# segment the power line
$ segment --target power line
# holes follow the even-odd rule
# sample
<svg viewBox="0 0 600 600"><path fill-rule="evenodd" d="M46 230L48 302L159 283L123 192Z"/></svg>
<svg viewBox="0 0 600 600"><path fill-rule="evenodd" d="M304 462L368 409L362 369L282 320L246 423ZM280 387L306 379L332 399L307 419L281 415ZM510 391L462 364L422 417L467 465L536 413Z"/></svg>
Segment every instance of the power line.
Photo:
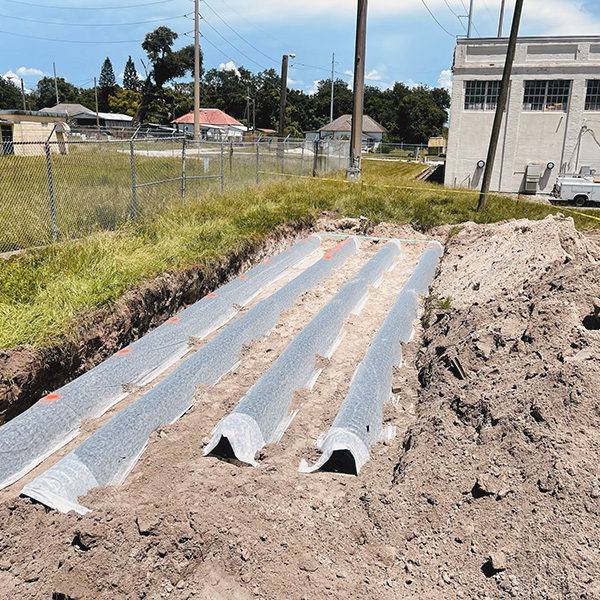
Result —
<svg viewBox="0 0 600 600"><path fill-rule="evenodd" d="M208 22L204 16L200 16L203 20L211 29L237 52L264 70L268 69L244 53L240 50L226 38L213 26Z"/></svg>
<svg viewBox="0 0 600 600"><path fill-rule="evenodd" d="M259 27L258 26L236 10L236 9L229 5L225 0L221 0L222 4L223 4L233 12L241 18L247 22L260 32L270 37L279 43L283 43L279 39L275 38L272 34Z"/></svg>
<svg viewBox="0 0 600 600"><path fill-rule="evenodd" d="M163 4L174 1L175 0L156 0L151 2L129 5L102 7L85 7L63 6L55 6L25 2L18 0L4 0L7 2L20 5L59 10L93 10L97 11L102 10L112 10L134 8Z"/></svg>
<svg viewBox="0 0 600 600"><path fill-rule="evenodd" d="M166 17L158 19L127 23L111 23L107 24L89 23L81 23L59 22L43 20L38 20L12 16L8 15L0 15L0 18L6 18L35 23L41 23L49 25L71 26L80 27L103 27L126 26L145 24L150 23L161 22L181 18L185 15L179 15L171 17Z"/></svg>
<svg viewBox="0 0 600 600"><path fill-rule="evenodd" d="M444 0L445 3L448 8L452 13L458 20L461 25L466 32L466 28L463 22L458 14L453 10L451 6L447 0Z"/></svg>
<svg viewBox="0 0 600 600"><path fill-rule="evenodd" d="M266 54L243 37L222 18L208 3L206 0L202 0L207 7L238 37L247 44L259 53L268 59L277 64L278 60Z"/></svg>
<svg viewBox="0 0 600 600"><path fill-rule="evenodd" d="M440 22L435 16L426 3L425 0L421 0L422 3L433 19L438 25L442 30L452 37L455 38L456 36L447 30Z"/></svg>
<svg viewBox="0 0 600 600"><path fill-rule="evenodd" d="M5 31L0 31L0 34L11 35L23 38L45 41L63 43L90 44L110 44L133 43L140 43L144 41L140 39L134 40L79 40L48 38L28 35Z"/></svg>

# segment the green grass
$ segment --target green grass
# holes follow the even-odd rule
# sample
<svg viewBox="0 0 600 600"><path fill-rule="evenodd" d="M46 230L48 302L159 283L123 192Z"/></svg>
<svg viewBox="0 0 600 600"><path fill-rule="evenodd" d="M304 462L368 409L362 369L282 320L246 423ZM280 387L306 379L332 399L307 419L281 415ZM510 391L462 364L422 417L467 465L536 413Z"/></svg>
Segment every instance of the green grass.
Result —
<svg viewBox="0 0 600 600"><path fill-rule="evenodd" d="M128 290L163 273L195 264L210 270L229 252L243 248L250 240L260 240L278 225L292 221L310 223L324 210L336 210L342 215L353 217L366 216L372 224L384 221L410 224L422 230L441 224L458 224L465 221L492 222L512 218L540 219L562 209L491 195L486 212L475 212L477 195L467 191L456 191L413 180L424 169L421 164L364 161L364 184L346 183L342 174L323 180L272 177L270 183L227 191L223 197L213 191L201 196L198 189L186 203L163 201L158 214L147 214L134 223L119 227L114 231L96 231L78 240L65 240L0 262L0 348L6 348L21 344L45 345L74 335L73 318L84 312L110 306ZM575 216L578 228L597 226L599 222ZM381 188L381 184L393 186L406 186L411 189Z"/></svg>

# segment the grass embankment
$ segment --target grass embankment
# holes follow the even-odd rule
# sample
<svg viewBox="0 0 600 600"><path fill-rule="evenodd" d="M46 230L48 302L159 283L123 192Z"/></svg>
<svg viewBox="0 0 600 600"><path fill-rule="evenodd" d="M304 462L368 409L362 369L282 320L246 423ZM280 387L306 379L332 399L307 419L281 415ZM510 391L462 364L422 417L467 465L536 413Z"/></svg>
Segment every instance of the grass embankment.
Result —
<svg viewBox="0 0 600 600"><path fill-rule="evenodd" d="M111 305L128 290L164 272L194 264L210 269L224 256L252 239L259 239L280 224L293 221L311 222L321 210L336 210L346 216L366 216L371 223L386 221L410 224L422 228L448 223L455 224L465 221L490 222L511 218L541 219L560 208L492 196L484 213L475 212L477 196L470 192L449 190L413 179L424 167L413 163L375 162L365 161L364 184L351 184L334 180L288 179L255 187L189 201L185 207L175 203L166 206L158 216L148 217L115 232L96 232L80 240L64 241L0 262L0 349L22 344L45 345L70 334L71 319L81 312ZM600 223L575 216L579 228L596 226ZM379 186L407 186L411 189Z"/></svg>

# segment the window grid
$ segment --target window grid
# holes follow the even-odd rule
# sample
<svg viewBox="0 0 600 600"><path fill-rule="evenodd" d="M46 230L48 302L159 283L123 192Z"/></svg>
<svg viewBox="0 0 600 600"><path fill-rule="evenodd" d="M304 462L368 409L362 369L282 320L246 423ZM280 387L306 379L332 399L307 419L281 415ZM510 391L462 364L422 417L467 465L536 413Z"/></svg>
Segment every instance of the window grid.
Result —
<svg viewBox="0 0 600 600"><path fill-rule="evenodd" d="M525 86L523 104L523 110L530 111L567 111L571 81L565 80L533 80L531 81L525 81Z"/></svg>
<svg viewBox="0 0 600 600"><path fill-rule="evenodd" d="M466 81L465 98L464 106L465 110L494 110L497 104L500 86L500 81Z"/></svg>
<svg viewBox="0 0 600 600"><path fill-rule="evenodd" d="M600 80L589 80L587 83L587 91L585 105L585 110L594 111L600 111Z"/></svg>

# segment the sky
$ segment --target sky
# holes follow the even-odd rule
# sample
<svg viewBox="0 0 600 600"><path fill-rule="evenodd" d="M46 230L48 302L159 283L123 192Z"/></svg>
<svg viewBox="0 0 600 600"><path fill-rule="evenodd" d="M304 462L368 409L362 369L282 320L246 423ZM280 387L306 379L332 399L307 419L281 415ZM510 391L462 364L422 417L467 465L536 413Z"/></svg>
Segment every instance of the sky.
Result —
<svg viewBox="0 0 600 600"><path fill-rule="evenodd" d="M180 34L173 49L193 43L193 0L14 0L0 0L0 76L24 79L26 90L34 89L40 77L52 75L55 62L57 75L79 87L91 87L106 57L110 58L119 84L127 57L131 55L139 72L144 73L142 61L146 58L141 46L145 34L164 24ZM204 68L234 69L240 65L256 73L267 68L281 69L281 55L293 53L297 56L289 61L288 86L310 92L315 91L317 81L331 77L332 53L335 53L335 76L352 82L357 1L341 0L252 0L201 0L200 42L204 57ZM385 89L397 81L410 85L420 84L450 88L452 60L456 37L465 37L469 0L370 0L368 7L366 66L366 83ZM525 0L520 35L536 36L559 35L600 35L600 0ZM474 0L473 37L493 37L497 35L501 0ZM506 0L504 35L509 33L514 0Z"/></svg>

